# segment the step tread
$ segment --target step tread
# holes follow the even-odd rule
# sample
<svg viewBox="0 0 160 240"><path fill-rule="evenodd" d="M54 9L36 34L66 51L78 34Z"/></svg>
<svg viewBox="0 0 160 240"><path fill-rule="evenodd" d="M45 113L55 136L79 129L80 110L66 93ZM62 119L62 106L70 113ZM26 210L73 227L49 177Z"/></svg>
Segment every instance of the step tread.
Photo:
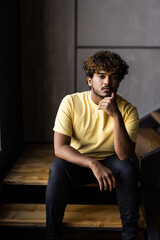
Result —
<svg viewBox="0 0 160 240"><path fill-rule="evenodd" d="M150 152L160 147L160 136L151 128L140 128L139 131L137 138L136 150L137 155L141 157Z"/></svg>
<svg viewBox="0 0 160 240"><path fill-rule="evenodd" d="M5 178L3 183L10 185L29 185L46 186L48 182L48 179L49 169L51 165L55 158L53 148L53 144L51 143L42 143L38 144L32 143L34 144L29 144L25 149ZM153 129L149 128L140 128L139 131L137 139L136 150L137 155L139 158L159 147L160 147L160 137Z"/></svg>
<svg viewBox="0 0 160 240"><path fill-rule="evenodd" d="M29 144L18 159L15 164L9 172L7 176L5 177L4 182L5 184L24 185L47 185L48 179L49 168L51 164L55 158L53 150L53 144L49 143L50 144L46 143L47 144Z"/></svg>
<svg viewBox="0 0 160 240"><path fill-rule="evenodd" d="M119 210L117 205L90 205L72 204L68 204L65 213L63 223L65 227L79 227L83 228L87 227L90 228L94 227L105 228L122 228L121 223ZM45 204L0 204L0 226L45 226L46 224ZM146 223L142 212L140 208L140 214L139 225L138 223L139 228L146 228Z"/></svg>
<svg viewBox="0 0 160 240"><path fill-rule="evenodd" d="M160 112L152 112L151 115L160 125Z"/></svg>

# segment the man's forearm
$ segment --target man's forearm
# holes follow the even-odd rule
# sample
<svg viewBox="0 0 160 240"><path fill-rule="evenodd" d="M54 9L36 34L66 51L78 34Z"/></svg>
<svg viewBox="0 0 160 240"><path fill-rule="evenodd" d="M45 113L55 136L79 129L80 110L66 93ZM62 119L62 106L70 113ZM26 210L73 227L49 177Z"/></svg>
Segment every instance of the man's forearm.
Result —
<svg viewBox="0 0 160 240"><path fill-rule="evenodd" d="M121 114L119 111L119 114L115 117L114 118L114 145L115 151L120 160L124 160L128 159L133 154L135 145L131 140L129 136L125 127L123 119Z"/></svg>
<svg viewBox="0 0 160 240"><path fill-rule="evenodd" d="M56 146L55 151L55 155L60 158L61 158L70 162L78 165L83 167L90 168L91 168L92 163L96 160L93 159L83 155L75 149L71 147L72 146L65 144L67 145L62 145L62 146L58 148Z"/></svg>
<svg viewBox="0 0 160 240"><path fill-rule="evenodd" d="M92 171L99 184L100 189L101 191L109 189L111 192L112 190L112 189L116 187L116 182L115 178L112 173L110 169L107 168L100 163L100 161L87 157L83 155L69 145L62 145L59 150L55 151L56 156L63 159L68 161L74 164L76 164L83 167L90 168Z"/></svg>
<svg viewBox="0 0 160 240"><path fill-rule="evenodd" d="M120 160L124 160L128 159L132 154L133 153L135 144L132 142L126 130L123 119L121 113L118 108L115 97L115 93L112 93L111 97L107 97L100 101L98 109L100 110L103 109L107 114L113 118L114 124L114 145L115 151Z"/></svg>
<svg viewBox="0 0 160 240"><path fill-rule="evenodd" d="M54 137L54 141L55 155L58 157L77 165L91 169L98 182L99 182L100 190L107 190L109 184L109 188L111 191L113 187L114 189L116 185L116 181L115 178L112 173L110 169L107 168L100 163L100 161L85 156L79 152L75 149L70 146L71 137L70 139L70 137L57 132L55 132Z"/></svg>

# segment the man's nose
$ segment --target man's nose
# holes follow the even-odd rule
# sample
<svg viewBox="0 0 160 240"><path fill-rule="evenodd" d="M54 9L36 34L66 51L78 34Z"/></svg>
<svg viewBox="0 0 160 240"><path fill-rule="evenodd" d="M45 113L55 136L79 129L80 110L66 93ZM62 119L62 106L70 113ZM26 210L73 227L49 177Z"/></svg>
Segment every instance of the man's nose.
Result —
<svg viewBox="0 0 160 240"><path fill-rule="evenodd" d="M110 80L109 76L106 76L104 80L104 84L107 85L109 84Z"/></svg>

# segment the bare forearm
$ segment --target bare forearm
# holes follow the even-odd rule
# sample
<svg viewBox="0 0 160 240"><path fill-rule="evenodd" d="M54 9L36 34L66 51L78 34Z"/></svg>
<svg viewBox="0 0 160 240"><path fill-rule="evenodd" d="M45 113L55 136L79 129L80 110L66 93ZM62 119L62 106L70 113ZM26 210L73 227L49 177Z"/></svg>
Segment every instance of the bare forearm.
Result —
<svg viewBox="0 0 160 240"><path fill-rule="evenodd" d="M116 187L116 182L115 178L112 173L111 170L108 169L104 166L97 160L87 157L81 154L76 150L70 146L68 145L63 145L59 150L55 152L56 156L60 158L64 159L70 162L78 165L83 167L90 168L97 179L97 180L99 183L100 191L110 189L108 190L112 191L112 189Z"/></svg>
<svg viewBox="0 0 160 240"><path fill-rule="evenodd" d="M118 108L118 106L115 99L115 94L113 93L111 97L107 97L105 98L99 102L99 110L102 109L110 116L113 118L114 124L114 145L115 151L120 160L124 160L128 159L132 154L133 153L135 144L132 142L126 130L123 119L121 113Z"/></svg>
<svg viewBox="0 0 160 240"><path fill-rule="evenodd" d="M128 159L133 153L135 144L134 146L134 144L131 140L129 136L125 127L123 119L120 112L119 113L115 118L114 116L114 145L115 151L117 155L121 160L125 160Z"/></svg>
<svg viewBox="0 0 160 240"><path fill-rule="evenodd" d="M62 133L55 132L54 137L54 141L55 155L58 157L77 165L91 169L98 182L99 182L100 190L106 190L108 189L108 185L109 183L109 188L111 191L113 187L115 187L116 182L111 170L102 165L98 160L95 160L86 156L85 156L79 152L75 149L70 146L70 143L71 139L69 136L61 134Z"/></svg>
<svg viewBox="0 0 160 240"><path fill-rule="evenodd" d="M79 152L73 148L69 145L64 145L60 147L59 148L55 147L55 155L60 158L61 158L70 162L78 165L83 167L90 168L91 168L91 166L95 160L86 156L83 155Z"/></svg>

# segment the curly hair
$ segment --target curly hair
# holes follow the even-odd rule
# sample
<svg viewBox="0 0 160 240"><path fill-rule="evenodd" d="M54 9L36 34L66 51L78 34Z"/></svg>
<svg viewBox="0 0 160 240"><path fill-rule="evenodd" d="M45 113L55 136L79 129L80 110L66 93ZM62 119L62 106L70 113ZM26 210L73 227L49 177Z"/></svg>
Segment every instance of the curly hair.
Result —
<svg viewBox="0 0 160 240"><path fill-rule="evenodd" d="M99 51L92 55L84 61L83 68L87 76L88 76L91 78L92 78L94 73L98 73L101 69L102 70L109 72L113 72L112 71L116 72L119 76L120 81L123 79L126 74L128 74L128 70L129 66L127 65L126 61L121 58L119 54L113 52L107 51Z"/></svg>

